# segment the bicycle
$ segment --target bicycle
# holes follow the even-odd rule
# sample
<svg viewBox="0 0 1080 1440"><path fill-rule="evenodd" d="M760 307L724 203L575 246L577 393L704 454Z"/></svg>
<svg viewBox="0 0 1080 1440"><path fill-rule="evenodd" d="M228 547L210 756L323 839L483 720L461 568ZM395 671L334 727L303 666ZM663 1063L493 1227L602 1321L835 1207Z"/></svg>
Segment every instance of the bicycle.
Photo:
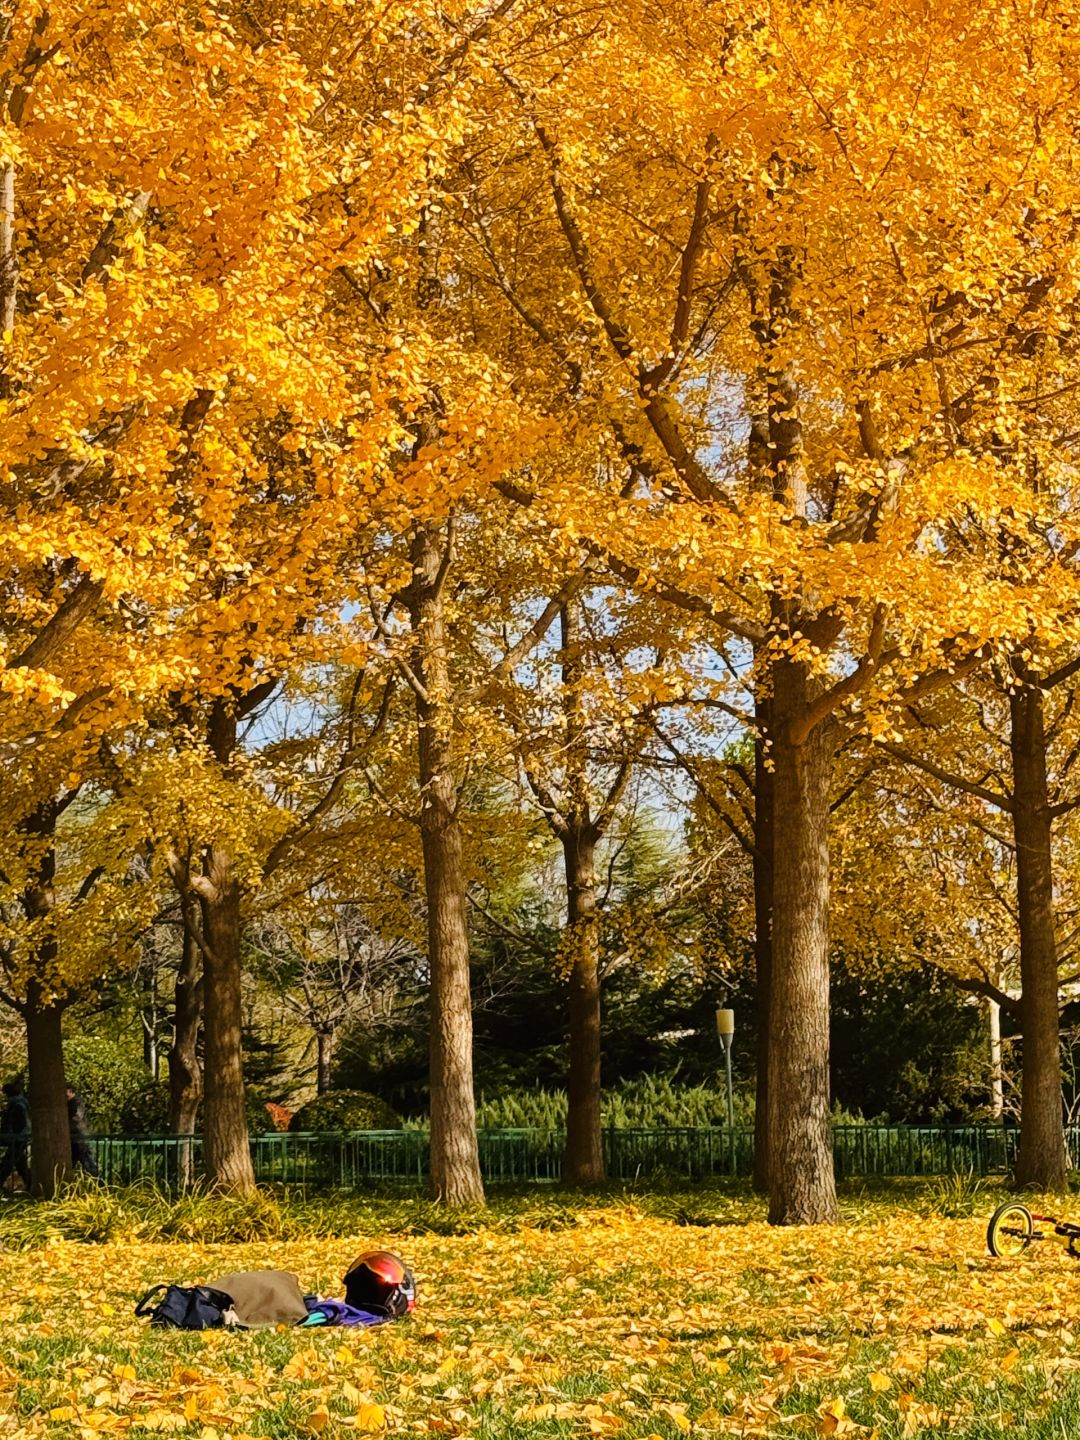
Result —
<svg viewBox="0 0 1080 1440"><path fill-rule="evenodd" d="M991 1255L998 1258L1015 1258L1024 1253L1033 1243L1056 1237L1066 1241L1066 1252L1074 1258L1080 1259L1080 1224L1032 1212L1020 1202L1008 1201L999 1206L990 1219L987 1230L987 1246ZM1051 1227L1053 1230L1036 1230L1036 1223Z"/></svg>

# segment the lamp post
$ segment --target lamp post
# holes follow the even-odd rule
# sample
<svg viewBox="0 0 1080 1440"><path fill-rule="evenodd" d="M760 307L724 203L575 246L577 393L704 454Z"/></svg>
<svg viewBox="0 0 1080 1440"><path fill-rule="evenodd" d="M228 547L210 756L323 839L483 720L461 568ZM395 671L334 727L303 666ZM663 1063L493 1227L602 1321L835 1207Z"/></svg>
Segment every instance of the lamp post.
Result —
<svg viewBox="0 0 1080 1440"><path fill-rule="evenodd" d="M734 1126L732 1067L731 1050L734 1032L734 1011L729 1008L718 1007L716 1011L716 1023L718 1036L725 1053L727 1089L727 1108L729 1129Z"/></svg>

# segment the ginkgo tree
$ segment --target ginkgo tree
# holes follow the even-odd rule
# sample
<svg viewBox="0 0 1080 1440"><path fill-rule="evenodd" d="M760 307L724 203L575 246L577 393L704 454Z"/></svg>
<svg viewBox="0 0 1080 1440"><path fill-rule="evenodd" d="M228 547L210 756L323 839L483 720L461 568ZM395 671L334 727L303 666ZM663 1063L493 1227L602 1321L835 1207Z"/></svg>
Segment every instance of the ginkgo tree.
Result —
<svg viewBox="0 0 1080 1440"><path fill-rule="evenodd" d="M608 6L602 16L557 6L543 34L527 30L489 79L487 122L448 200L464 255L459 265L488 305L503 301L488 340L564 423L608 436L610 471L564 472L548 485L524 476L505 491L604 558L621 580L698 616L706 632L741 638L769 713L764 737L775 788L769 1067L770 1217L777 1222L830 1220L835 1213L828 1101L828 811L833 758L843 723L889 726L888 710L929 693L987 656L1055 643L1076 617L1072 512L1046 502L1049 490L1069 494L1069 453L1015 422L1064 385L1070 362L1065 325L1077 297L1071 250L1076 188L1071 111L1073 39L1057 8L1006 17L902 5L827 5L729 8ZM1020 548L1034 526L1047 542L1035 562Z"/></svg>
<svg viewBox="0 0 1080 1440"><path fill-rule="evenodd" d="M283 321L303 309L283 285L285 256L294 251L295 204L314 187L310 169L280 162L300 152L301 118L319 99L293 54L253 44L224 16L182 21L156 7L73 6L11 7L0 28L4 57L0 240L3 376L0 412L3 506L3 579L0 725L10 779L4 822L10 835L45 833L48 818L82 782L103 741L138 723L144 701L190 683L197 660L173 641L173 623L208 560L189 528L194 510L218 508L245 461L229 433L317 391L321 410L342 388L285 360ZM42 1184L67 1158L63 1064L54 1052L31 1084ZM81 973L77 945L33 980L32 995L56 1050L66 974ZM196 443L219 464L197 464Z"/></svg>
<svg viewBox="0 0 1080 1440"><path fill-rule="evenodd" d="M1077 753L1075 667L1071 661L1055 665L1049 655L1040 672L1017 656L1009 667L991 667L926 705L913 705L904 718L902 742L882 740L879 747L898 764L888 765L875 790L885 786L911 818L952 832L952 842L938 845L943 900L950 895L957 952L980 933L990 912L1007 921L1005 942L982 946L960 969L960 981L1017 1016L1022 1040L1023 1088L1017 1180L1047 1190L1061 1190L1067 1182L1059 1035L1060 987L1071 972L1072 861L1078 801L1073 773ZM985 902L988 886L985 865L974 860L972 849L996 855L997 904ZM984 897L981 918L960 926L960 890ZM1015 953L1019 962L1008 986L1003 981L1002 955ZM904 845L910 856L924 855L925 846Z"/></svg>
<svg viewBox="0 0 1080 1440"><path fill-rule="evenodd" d="M613 585L584 591L560 607L557 636L523 663L493 697L509 730L518 777L562 852L566 919L559 956L568 984L567 1135L562 1174L572 1184L595 1184L604 1178L601 1077L603 1038L601 1011L601 944L606 892L613 888L602 872L623 842L629 799L655 737L651 721L669 698L671 656L681 642L678 613L662 615L655 606ZM542 583L551 562L543 549L530 560L535 576Z"/></svg>
<svg viewBox="0 0 1080 1440"><path fill-rule="evenodd" d="M208 752L226 773L236 762L236 720L295 664L325 652L319 626L355 593L355 569L342 561L371 530L373 496L384 502L375 524L397 522L439 469L396 471L416 396L427 393L433 350L412 310L372 329L364 291L370 277L393 273L457 124L450 98L470 45L443 30L438 6L427 14L436 54L415 27L415 8L389 7L359 45L334 44L336 19L322 10L292 29L258 6L179 17L150 3L138 8L75 4L13 11L0 34L8 57L0 227L4 352L0 429L5 497L3 736L25 782L48 793L19 803L29 816L57 792L33 757L53 732L77 735L71 754L125 753L125 734L170 712L197 760ZM233 858L209 837L205 854L187 858L176 875L206 910L207 1128L214 1179L243 1190L252 1184L244 1131L238 1019L239 926ZM387 110L384 80L412 35L412 88ZM477 383L462 421L449 416L445 448L481 424L488 389ZM62 1115L62 1083L47 1102Z"/></svg>
<svg viewBox="0 0 1080 1440"><path fill-rule="evenodd" d="M265 2L177 13L149 0L66 0L2 11L0 77L0 744L7 768L4 854L38 857L37 891L50 888L51 821L73 792L112 787L133 846L168 868L205 970L207 1156L216 1183L249 1189L239 1013L242 926L254 898L363 771L383 688L361 686L357 724L305 811L274 805L253 779L242 727L284 685L320 666L376 664L412 703L432 982L434 1189L455 1204L481 1199L471 1078L466 855L459 802L470 746L494 756L509 740L490 702L564 615L567 693L581 690L573 623L582 595L624 588L658 636L685 635L657 664L670 699L696 694L712 656L724 654L751 695L760 829L770 831L757 920L768 925L767 1165L774 1222L825 1221L835 1214L828 1103L829 826L837 746L857 730L891 740L911 707L989 662L1008 674L1033 726L1046 679L1077 647L1079 532L1073 502L1077 55L1069 7L974 15L927 3L702 6L692 0L583 9L556 0L318 6L297 17ZM33 1098L57 1165L63 1149L62 1064ZM42 953L35 1003L54 1022L73 955ZM563 722L580 756L580 710L568 704ZM475 620L473 650L450 651Z"/></svg>

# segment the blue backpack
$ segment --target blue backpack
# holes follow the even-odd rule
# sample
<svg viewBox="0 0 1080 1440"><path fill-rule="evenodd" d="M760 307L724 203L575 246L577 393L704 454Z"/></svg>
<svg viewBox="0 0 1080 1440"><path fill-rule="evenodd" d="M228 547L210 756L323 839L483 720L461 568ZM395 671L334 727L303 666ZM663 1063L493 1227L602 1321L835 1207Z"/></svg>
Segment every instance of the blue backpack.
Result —
<svg viewBox="0 0 1080 1440"><path fill-rule="evenodd" d="M224 1312L232 1308L232 1297L222 1291L205 1286L185 1287L169 1284L159 1284L146 1293L135 1308L135 1316L149 1316L151 1326L195 1330L221 1328L224 1324ZM150 1302L163 1291L165 1297L155 1305Z"/></svg>

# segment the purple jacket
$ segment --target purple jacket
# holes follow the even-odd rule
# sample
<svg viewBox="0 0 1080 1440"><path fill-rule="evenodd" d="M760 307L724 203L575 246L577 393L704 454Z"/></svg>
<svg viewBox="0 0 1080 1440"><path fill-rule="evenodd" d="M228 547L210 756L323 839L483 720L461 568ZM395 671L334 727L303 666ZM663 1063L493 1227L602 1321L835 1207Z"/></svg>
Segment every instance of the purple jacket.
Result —
<svg viewBox="0 0 1080 1440"><path fill-rule="evenodd" d="M300 1327L325 1325L344 1326L358 1326L373 1327L387 1322L391 1318L386 1314L354 1307L341 1300L323 1299L309 1305L309 1313L307 1318L299 1322Z"/></svg>

